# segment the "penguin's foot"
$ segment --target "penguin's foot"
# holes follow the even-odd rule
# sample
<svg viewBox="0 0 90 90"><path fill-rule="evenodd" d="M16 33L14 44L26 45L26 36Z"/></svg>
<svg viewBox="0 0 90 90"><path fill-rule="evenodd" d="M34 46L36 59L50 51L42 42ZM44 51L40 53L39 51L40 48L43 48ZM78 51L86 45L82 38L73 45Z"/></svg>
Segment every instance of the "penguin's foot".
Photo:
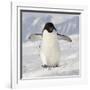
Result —
<svg viewBox="0 0 90 90"><path fill-rule="evenodd" d="M59 67L59 65L52 66L50 65L45 65L47 64L41 66L44 68L52 68Z"/></svg>
<svg viewBox="0 0 90 90"><path fill-rule="evenodd" d="M54 65L56 66L50 66L54 68L59 67L59 65L58 65Z"/></svg>
<svg viewBox="0 0 90 90"><path fill-rule="evenodd" d="M49 66L45 64L46 65L42 65L43 68L47 68Z"/></svg>
<svg viewBox="0 0 90 90"><path fill-rule="evenodd" d="M59 67L58 63L55 67Z"/></svg>

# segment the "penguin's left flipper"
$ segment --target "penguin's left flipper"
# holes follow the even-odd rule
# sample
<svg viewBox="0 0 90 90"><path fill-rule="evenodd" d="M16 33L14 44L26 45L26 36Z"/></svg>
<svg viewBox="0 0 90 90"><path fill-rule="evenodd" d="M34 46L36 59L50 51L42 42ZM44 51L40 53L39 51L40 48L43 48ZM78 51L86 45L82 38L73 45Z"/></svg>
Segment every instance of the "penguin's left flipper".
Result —
<svg viewBox="0 0 90 90"><path fill-rule="evenodd" d="M35 33L37 34L32 34L27 38L32 41L42 40L42 34L41 33Z"/></svg>
<svg viewBox="0 0 90 90"><path fill-rule="evenodd" d="M59 41L60 40L65 40L69 42L72 42L72 39L69 37L65 35L60 35L62 34L57 33Z"/></svg>

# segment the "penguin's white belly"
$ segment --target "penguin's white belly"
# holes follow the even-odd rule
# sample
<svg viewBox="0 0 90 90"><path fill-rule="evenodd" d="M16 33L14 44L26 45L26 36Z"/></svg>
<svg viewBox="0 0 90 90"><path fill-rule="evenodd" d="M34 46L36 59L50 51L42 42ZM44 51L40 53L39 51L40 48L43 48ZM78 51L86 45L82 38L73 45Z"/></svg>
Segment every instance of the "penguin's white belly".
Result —
<svg viewBox="0 0 90 90"><path fill-rule="evenodd" d="M45 65L54 66L59 64L60 54L59 42L58 41L56 32L48 33L49 32L45 30L43 34L43 39L41 48L40 57L41 55L42 64Z"/></svg>

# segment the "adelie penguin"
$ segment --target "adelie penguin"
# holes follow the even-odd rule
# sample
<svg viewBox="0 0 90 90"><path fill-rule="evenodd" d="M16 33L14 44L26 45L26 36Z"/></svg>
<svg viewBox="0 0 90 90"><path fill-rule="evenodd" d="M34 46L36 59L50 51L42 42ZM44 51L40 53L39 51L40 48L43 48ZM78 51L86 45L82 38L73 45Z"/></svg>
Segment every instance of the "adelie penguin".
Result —
<svg viewBox="0 0 90 90"><path fill-rule="evenodd" d="M69 36L59 34L56 29L53 23L49 22L47 23L46 23L43 30L42 29L42 34L36 33L38 34L34 34L29 37L29 39L33 39L38 38L36 39L41 38L42 38L42 43L40 47L40 55L42 63L42 65L41 66L45 68L50 67L58 67L60 62L60 57L61 53L59 45L59 40L58 39L62 40L61 39L71 42L72 42L71 38L67 37Z"/></svg>

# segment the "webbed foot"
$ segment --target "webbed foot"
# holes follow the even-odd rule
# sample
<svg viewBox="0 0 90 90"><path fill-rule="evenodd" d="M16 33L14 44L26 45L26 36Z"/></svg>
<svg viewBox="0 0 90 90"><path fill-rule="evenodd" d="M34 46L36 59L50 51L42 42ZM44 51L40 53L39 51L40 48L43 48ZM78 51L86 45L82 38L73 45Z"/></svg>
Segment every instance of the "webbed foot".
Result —
<svg viewBox="0 0 90 90"><path fill-rule="evenodd" d="M52 68L59 67L59 65L52 66L48 65L44 64L46 65L42 65L43 68Z"/></svg>
<svg viewBox="0 0 90 90"><path fill-rule="evenodd" d="M46 64L41 66L44 68L47 68L48 66Z"/></svg>

